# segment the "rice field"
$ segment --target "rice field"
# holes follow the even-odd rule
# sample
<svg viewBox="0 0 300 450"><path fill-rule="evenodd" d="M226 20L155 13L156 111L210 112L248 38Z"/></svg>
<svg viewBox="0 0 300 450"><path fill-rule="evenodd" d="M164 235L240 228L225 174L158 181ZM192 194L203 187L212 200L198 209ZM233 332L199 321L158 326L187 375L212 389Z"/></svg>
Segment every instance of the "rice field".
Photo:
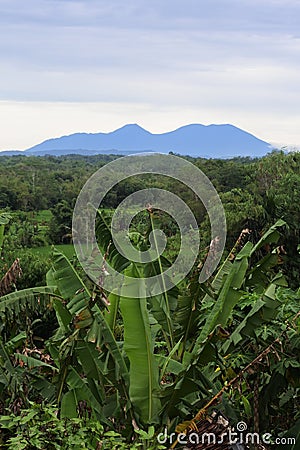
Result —
<svg viewBox="0 0 300 450"><path fill-rule="evenodd" d="M55 249L62 253L68 258L72 258L75 253L74 246L71 244L57 244L54 246L55 245L50 245L42 247L36 247L31 249L31 252L36 255L47 258L51 256Z"/></svg>

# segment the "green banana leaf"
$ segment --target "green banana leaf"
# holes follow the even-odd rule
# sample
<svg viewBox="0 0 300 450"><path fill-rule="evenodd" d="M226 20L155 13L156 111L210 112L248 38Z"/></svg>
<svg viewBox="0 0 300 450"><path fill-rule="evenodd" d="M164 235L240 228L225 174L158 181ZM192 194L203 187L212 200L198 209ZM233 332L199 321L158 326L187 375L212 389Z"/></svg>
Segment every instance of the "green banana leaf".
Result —
<svg viewBox="0 0 300 450"><path fill-rule="evenodd" d="M160 401L158 397L159 387L159 372L158 365L154 357L154 345L152 337L147 306L147 300L144 292L136 292L139 286L135 282L134 277L140 276L136 267L133 263L126 271L127 277L133 277L131 281L127 281L126 288L126 292L132 290L134 298L124 297L120 297L120 308L123 319L124 327L124 349L129 359L130 365L130 382L129 393L131 401L142 422L148 424L157 421L157 415L160 408Z"/></svg>
<svg viewBox="0 0 300 450"><path fill-rule="evenodd" d="M103 343L103 345L107 348L115 363L115 376L116 380L123 379L128 386L129 384L129 372L122 353L121 348L116 341L111 329L109 325L106 321L100 308L96 304L93 308L94 321L92 326L89 331L87 336L87 340L96 344L96 347L100 347L99 343Z"/></svg>
<svg viewBox="0 0 300 450"><path fill-rule="evenodd" d="M218 280L226 274L225 280L218 294L218 296L214 303L212 310L207 319L205 324L200 333L200 334L195 343L194 349L194 353L198 354L203 342L207 339L208 335L212 332L217 325L225 326L234 306L236 305L243 293L240 289L243 283L248 266L248 261L252 248L252 244L248 242L230 265L226 262L225 270L218 272L215 285L213 282L213 288L221 280Z"/></svg>
<svg viewBox="0 0 300 450"><path fill-rule="evenodd" d="M259 249L266 244L277 243L280 237L280 233L278 229L279 229L286 226L286 222L281 219L280 219L266 231L261 238L253 248L251 254L252 255L253 254Z"/></svg>
<svg viewBox="0 0 300 450"><path fill-rule="evenodd" d="M59 368L58 387L58 398L61 402L63 413L67 416L74 415L77 407L74 402L80 399L87 400L88 396L95 398L97 402L103 404L105 395L104 390L105 385L113 384L115 388L119 386L123 395L129 403L128 393L129 381L128 369L121 351L120 345L116 342L113 333L100 308L92 299L91 293L76 269L62 253L56 253L49 280L55 280L58 290L66 301L66 305L59 299L54 299L53 304L57 317L60 326L53 339L47 345ZM85 384L80 387L72 386L73 392L67 394L67 398L63 393L66 385L77 375L73 373L76 366L75 360L79 364L86 378ZM107 363L111 358L113 370L107 368ZM94 412L100 415L99 404Z"/></svg>
<svg viewBox="0 0 300 450"><path fill-rule="evenodd" d="M108 252L107 256L107 260L112 267L119 272L122 272L125 268L129 266L130 262L129 260L119 253L113 242L112 234L103 216L102 212L99 209L98 212L96 226L96 230L95 230L98 243L103 255Z"/></svg>
<svg viewBox="0 0 300 450"><path fill-rule="evenodd" d="M68 392L67 392L62 396L61 407L61 418L73 418L78 417L79 413L79 406L81 401L86 401L88 406L90 406L98 419L102 422L107 422L107 421L103 414L102 410L102 406L97 399L93 394L87 383L83 380L79 373L76 371L74 367L70 366L70 371L66 379L66 382L69 388Z"/></svg>
<svg viewBox="0 0 300 450"><path fill-rule="evenodd" d="M50 296L55 296L56 286L46 286L44 287L30 288L10 293L0 298L0 316L3 321L11 320L15 317L20 316L25 310L33 312L46 310L48 305L50 301Z"/></svg>
<svg viewBox="0 0 300 450"><path fill-rule="evenodd" d="M14 355L16 360L21 361L22 361L27 364L28 368L30 369L38 367L41 368L46 368L56 372L58 371L58 368L42 361L36 358L22 354L18 353L15 353Z"/></svg>
<svg viewBox="0 0 300 450"><path fill-rule="evenodd" d="M242 322L236 327L228 340L223 344L222 348L225 353L232 347L230 346L235 346L242 340L244 336L254 336L254 332L257 327L261 325L262 322L266 322L272 319L275 315L278 307L280 303L276 298L276 285L273 283L271 283L260 298L258 298L253 306Z"/></svg>
<svg viewBox="0 0 300 450"><path fill-rule="evenodd" d="M52 276L56 283L58 289L65 301L69 301L67 307L72 315L78 314L88 306L91 295L86 285L83 281L78 272L64 254L55 251L54 256L53 269Z"/></svg>
<svg viewBox="0 0 300 450"><path fill-rule="evenodd" d="M113 333L115 328L116 322L117 314L119 306L119 295L115 292L109 293L108 300L110 304L108 308L104 313L104 316L106 320L112 331Z"/></svg>

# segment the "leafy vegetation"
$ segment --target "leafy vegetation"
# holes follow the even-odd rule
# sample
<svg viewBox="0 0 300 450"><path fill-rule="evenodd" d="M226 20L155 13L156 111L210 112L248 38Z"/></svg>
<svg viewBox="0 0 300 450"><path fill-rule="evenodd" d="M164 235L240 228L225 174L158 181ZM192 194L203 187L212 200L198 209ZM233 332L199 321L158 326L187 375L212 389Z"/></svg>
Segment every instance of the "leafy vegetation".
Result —
<svg viewBox="0 0 300 450"><path fill-rule="evenodd" d="M163 187L181 195L196 213L204 245L199 258L204 260L209 242L209 224L202 207L181 185L162 178L154 180L150 176L119 187L107 200L104 210L98 212L97 241L113 267L132 278L109 296L100 285L95 285L82 270L72 253L68 257L56 250L52 255L39 253L50 242L61 242L69 233L72 204L85 178L105 161L95 157L33 158L34 178L27 159L16 157L4 159L3 167L15 174L14 196L1 196L3 211L0 217L0 247L2 251L2 275L0 283L0 403L1 445L5 448L118 448L166 448L157 441L157 435L167 429L167 433L195 430L214 410L223 413L232 425L244 420L254 432L299 438L293 449L299 445L300 338L299 285L299 155L278 152L260 160L194 161L210 178L219 190L227 214L228 228L227 251L217 271L207 282L199 284L200 260L186 279L173 289L158 295L146 296L143 284L134 281L163 273L176 253L177 230L171 218L149 210L135 218L131 235L134 245L141 249L149 248L149 233L158 226L168 232L172 244L162 258L147 264L133 263L119 254L113 244L108 223L116 201L145 184ZM60 197L55 182L51 193L45 191L42 208L52 212L35 212L32 197L44 184L50 188L52 177L60 181L68 195ZM20 203L4 203L19 197L18 182L23 182L23 212L17 212ZM19 278L18 266L11 267L17 259L24 274ZM27 261L22 255L24 251L32 255Z"/></svg>

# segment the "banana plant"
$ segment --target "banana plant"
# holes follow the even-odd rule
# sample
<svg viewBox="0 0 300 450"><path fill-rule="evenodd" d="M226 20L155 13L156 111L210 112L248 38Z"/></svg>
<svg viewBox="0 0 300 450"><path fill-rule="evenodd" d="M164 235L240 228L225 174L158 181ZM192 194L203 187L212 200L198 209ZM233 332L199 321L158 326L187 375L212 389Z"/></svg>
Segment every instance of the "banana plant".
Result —
<svg viewBox="0 0 300 450"><path fill-rule="evenodd" d="M213 361L215 366L228 349L230 340L235 338L235 332L238 336L238 331L229 332L226 328L231 319L234 308L249 290L254 287L261 293L261 311L258 312L260 321L270 321L275 315L276 308L278 304L274 297L276 286L282 284L282 276L277 276L273 282L267 274L280 260L276 250L265 256L252 267L251 260L259 249L271 243L276 244L280 236L279 230L285 225L284 221L279 221L264 234L256 245L248 242L243 246L236 245L225 260L211 281L205 285L199 285L197 273L191 280L189 288L190 294L179 298L176 319L180 326L176 339L182 339L182 347L180 351L182 367L171 386L171 394L165 392L162 414L165 413L165 417L177 417L184 414L186 407L186 398L192 403L197 403L207 396L209 388L212 393L218 386L216 382L214 388L210 380L217 378L213 370L209 370L209 366ZM219 345L226 341L222 349ZM241 242L241 236L236 243ZM264 315L260 316L263 309Z"/></svg>
<svg viewBox="0 0 300 450"><path fill-rule="evenodd" d="M60 327L54 337L47 344L50 352L60 370L58 385L58 400L61 404L61 412L63 416L76 415L76 405L80 401L88 401L99 419L105 420L104 411L114 408L120 415L122 408L128 414L130 421L135 420L142 423L158 422L157 415L161 404L157 395L159 387L158 365L154 353L154 342L151 330L146 298L141 293L141 298L130 298L120 295L118 299L123 319L124 329L124 342L117 341L104 311L101 299L102 292L94 287L89 280L84 280L75 268L64 255L56 253L52 271L48 275L48 279L55 282L63 300L56 298L53 303ZM126 269L127 274L138 276L137 268L133 264ZM80 387L77 382L82 372L86 375L86 382L82 381ZM117 400L124 403L124 409L116 403ZM132 283L131 289L136 289L136 284Z"/></svg>
<svg viewBox="0 0 300 450"><path fill-rule="evenodd" d="M111 387L112 398L117 399L115 385L127 398L128 371L124 358L107 322L104 317L102 309L101 292L96 290L89 280L85 281L79 272L63 254L55 253L53 267L47 277L49 281L55 282L61 297L54 300L53 305L58 319L59 327L56 333L47 343L47 347L59 369L59 375L57 381L57 400L61 407L61 416L66 417L73 417L78 415L78 403L87 402L99 420L106 421L103 411L111 406L106 397L105 388ZM80 377L83 372L86 378Z"/></svg>
<svg viewBox="0 0 300 450"><path fill-rule="evenodd" d="M189 289L180 297L178 288L169 293L147 298L140 284L135 283L135 278L144 278L147 274L162 273L162 261L142 265L132 263L118 253L112 243L108 261L116 269L122 271L131 281L108 296L111 305L105 307L101 299L101 289L97 291L91 282L80 277L78 270L62 255L57 254L53 265L52 276L65 303L56 300L54 304L60 326L58 333L53 339L61 339L57 362L63 372L60 382L60 393L71 397L67 387L74 389L74 370L80 373L96 361L97 370L86 372L90 375L98 373L97 383L102 397L97 410L111 409L106 383L118 388L119 401L126 405L125 410L131 412L128 416L143 424L155 423L185 412L187 397L194 402L199 401L199 391L205 397L212 388L205 365L215 358L215 341L223 338L222 334L234 308L244 294L248 284L256 277L250 265L250 259L256 251L268 242L275 242L279 237L278 229L284 225L280 222L264 235L256 246L249 242L243 247L228 256L211 282L200 286L197 279L191 281ZM112 241L109 228L100 215L98 226L98 238L100 246L104 252ZM117 335L117 316L121 321L123 332L121 339ZM256 263L255 271L269 270L270 265ZM177 338L175 343L169 338L172 333ZM158 344L162 339L165 343L160 350ZM205 305L211 305L209 314L205 309ZM91 343L100 353L91 350ZM136 293L137 285L142 292ZM132 291L132 298L127 294Z"/></svg>
<svg viewBox="0 0 300 450"><path fill-rule="evenodd" d="M246 292L259 286L262 297L262 308L267 311L273 288L267 274L278 261L277 253L267 254L253 266L251 262L258 250L268 243L276 244L283 223L279 222L255 245L249 242L244 245L237 245L224 261L214 277L204 284L199 284L197 269L191 278L188 286L178 286L157 296L147 297L141 283L135 283L135 279L162 273L168 262L164 258L147 264L133 263L120 254L114 246L109 228L100 215L97 231L99 245L105 253L109 246L107 260L115 269L127 275L125 284L109 295L91 281L76 264L59 252L55 253L52 267L47 276L48 288L19 292L3 297L3 314L7 315L7 305L11 302L17 311L24 300L30 308L38 297L46 294L57 316L58 328L46 344L46 348L51 356L54 369L50 383L55 387L56 401L59 405L61 417L75 417L84 413L92 414L104 424L125 423L128 428L153 424L175 424L188 415L196 411L199 405L221 389L220 378L214 370L236 339L248 332L250 321L239 329L228 331L233 311ZM147 236L140 239L143 245L147 245ZM250 317L262 313L257 308ZM273 316L265 314L266 323ZM26 364L34 364L29 359Z"/></svg>

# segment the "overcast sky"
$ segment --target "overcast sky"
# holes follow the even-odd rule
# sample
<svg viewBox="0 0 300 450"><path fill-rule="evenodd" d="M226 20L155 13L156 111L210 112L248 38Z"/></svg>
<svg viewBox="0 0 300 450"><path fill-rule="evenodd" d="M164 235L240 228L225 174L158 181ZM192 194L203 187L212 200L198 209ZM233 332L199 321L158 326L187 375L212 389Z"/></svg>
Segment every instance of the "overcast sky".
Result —
<svg viewBox="0 0 300 450"><path fill-rule="evenodd" d="M230 123L252 133L263 140L280 144L300 144L300 0L57 0L0 0L0 149L24 149L49 138L79 132L109 132L128 123L136 123L155 133L169 131L189 123Z"/></svg>

